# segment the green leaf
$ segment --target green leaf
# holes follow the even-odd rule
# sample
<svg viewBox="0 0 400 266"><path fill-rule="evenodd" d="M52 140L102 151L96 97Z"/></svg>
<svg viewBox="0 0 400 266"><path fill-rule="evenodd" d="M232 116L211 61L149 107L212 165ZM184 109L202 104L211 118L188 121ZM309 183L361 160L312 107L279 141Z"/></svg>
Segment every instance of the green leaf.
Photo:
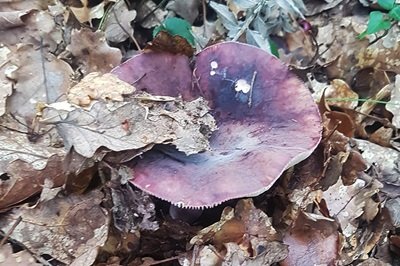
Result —
<svg viewBox="0 0 400 266"><path fill-rule="evenodd" d="M385 16L386 14L379 11L374 11L370 13L370 15L368 25L366 31L365 31L358 36L359 40L365 37L366 35L375 33L380 31L389 29L391 27L391 23Z"/></svg>
<svg viewBox="0 0 400 266"><path fill-rule="evenodd" d="M379 0L377 1L379 6L386 10L390 10L393 9L393 8L395 4L395 0Z"/></svg>
<svg viewBox="0 0 400 266"><path fill-rule="evenodd" d="M279 58L278 46L274 41L270 40L269 41L271 52L272 54L278 58Z"/></svg>
<svg viewBox="0 0 400 266"><path fill-rule="evenodd" d="M395 20L400 21L400 5L396 5L391 11L390 9L389 16Z"/></svg>
<svg viewBox="0 0 400 266"><path fill-rule="evenodd" d="M185 20L179 18L173 17L168 17L163 23L163 24L155 28L153 32L153 37L154 37L161 31L165 31L172 35L173 36L178 35L182 37L188 41L193 47L195 44L194 38L191 32L191 25Z"/></svg>

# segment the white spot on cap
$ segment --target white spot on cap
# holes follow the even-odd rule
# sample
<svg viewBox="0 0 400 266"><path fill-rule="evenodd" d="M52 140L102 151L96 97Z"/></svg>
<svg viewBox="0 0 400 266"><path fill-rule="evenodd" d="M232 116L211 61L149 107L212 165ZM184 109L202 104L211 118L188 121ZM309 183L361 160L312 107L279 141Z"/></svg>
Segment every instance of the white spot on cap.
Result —
<svg viewBox="0 0 400 266"><path fill-rule="evenodd" d="M248 84L246 80L242 79L240 79L236 81L235 86L235 91L239 92L241 91L246 94L247 93L249 92L251 88L250 84Z"/></svg>
<svg viewBox="0 0 400 266"><path fill-rule="evenodd" d="M218 63L216 61L212 61L210 65L212 69L214 69L218 68Z"/></svg>
<svg viewBox="0 0 400 266"><path fill-rule="evenodd" d="M210 73L211 76L213 76L217 73L213 70L211 70Z"/></svg>

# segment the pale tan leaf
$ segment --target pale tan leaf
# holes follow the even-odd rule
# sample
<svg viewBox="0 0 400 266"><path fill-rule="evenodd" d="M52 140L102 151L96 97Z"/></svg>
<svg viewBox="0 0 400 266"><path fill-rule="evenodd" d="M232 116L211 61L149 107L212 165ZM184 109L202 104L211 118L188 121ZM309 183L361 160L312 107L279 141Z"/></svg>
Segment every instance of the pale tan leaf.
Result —
<svg viewBox="0 0 400 266"><path fill-rule="evenodd" d="M130 94L134 92L135 88L131 85L119 79L115 75L108 73L102 75L99 73L94 72L89 74L83 78L80 82L69 90L67 97L68 101L71 103L82 106L88 106L93 100L116 101L123 101L123 94Z"/></svg>

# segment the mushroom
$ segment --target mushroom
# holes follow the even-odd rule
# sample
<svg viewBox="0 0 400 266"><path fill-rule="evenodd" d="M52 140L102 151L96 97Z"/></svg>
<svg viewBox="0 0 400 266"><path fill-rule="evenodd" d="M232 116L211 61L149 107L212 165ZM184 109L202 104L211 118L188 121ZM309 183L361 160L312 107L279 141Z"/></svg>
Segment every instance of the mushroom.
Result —
<svg viewBox="0 0 400 266"><path fill-rule="evenodd" d="M134 165L134 176L131 181L134 185L147 192L180 207L195 208L212 207L230 199L259 195L269 189L285 170L308 157L313 151L321 140L321 119L318 109L305 85L297 78L277 59L261 49L245 44L234 42L225 42L210 46L196 55L193 70L190 69L188 57L163 53L143 53L132 58L112 71L119 78L134 85L138 89L145 89L151 94L176 96L181 95L184 100L191 100L203 96L209 103L213 115L217 122L218 130L213 133L210 139L211 151L187 156L172 148L159 148L145 153Z"/></svg>

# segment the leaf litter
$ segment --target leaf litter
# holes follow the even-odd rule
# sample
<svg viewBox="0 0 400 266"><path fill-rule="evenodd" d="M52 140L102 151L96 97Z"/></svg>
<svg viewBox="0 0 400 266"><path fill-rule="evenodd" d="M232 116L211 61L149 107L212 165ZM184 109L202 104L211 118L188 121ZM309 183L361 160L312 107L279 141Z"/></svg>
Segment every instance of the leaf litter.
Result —
<svg viewBox="0 0 400 266"><path fill-rule="evenodd" d="M371 34L360 40L356 37L367 29L369 13L378 7L369 1L169 1L81 1L8 1L0 1L0 189L1 232L0 264L13 265L21 261L27 265L148 265L164 264L197 265L308 265L312 264L371 265L396 265L400 262L399 165L400 154L398 80L399 27L395 24L386 31ZM166 30L153 40L152 30L172 17L183 18L194 37L197 54L215 42L235 40L257 46L279 57L307 84L319 106L323 129L321 143L307 159L288 168L268 191L256 197L228 201L209 209L200 210L180 209L131 185L143 157L155 152L184 164L190 156L202 156L213 150L213 140L224 128L212 103L217 94L192 97L205 81L201 66L192 72L190 61L182 53L165 56L163 52L187 50L186 55L192 56L194 47L183 45L188 32L173 32L173 36L185 36L172 42ZM207 62L216 68L203 72L209 74L213 71L222 78L221 84L229 86L230 72L219 61L217 66ZM118 67L122 61L147 46L145 55L129 68ZM207 195L203 190L214 191L207 185L191 194ZM246 54L238 53L229 56L246 62ZM290 95L281 105L299 100ZM243 129L234 136L240 139L247 132ZM157 67L145 63L160 61ZM241 181L232 178L226 185ZM167 163L161 173L169 173ZM129 75L125 82L116 78Z"/></svg>

